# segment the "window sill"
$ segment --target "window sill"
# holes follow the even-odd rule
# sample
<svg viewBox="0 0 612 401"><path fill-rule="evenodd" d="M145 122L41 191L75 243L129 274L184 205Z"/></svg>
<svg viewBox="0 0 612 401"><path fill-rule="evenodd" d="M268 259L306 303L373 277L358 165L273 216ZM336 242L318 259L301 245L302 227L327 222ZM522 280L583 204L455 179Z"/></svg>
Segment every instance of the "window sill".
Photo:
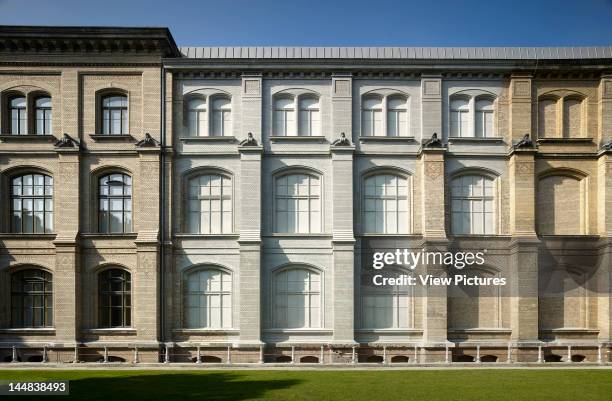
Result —
<svg viewBox="0 0 612 401"><path fill-rule="evenodd" d="M413 136L360 136L359 139L360 142L416 142L415 137Z"/></svg>
<svg viewBox="0 0 612 401"><path fill-rule="evenodd" d="M138 331L134 328L98 328L94 329L86 329L81 331L86 334L107 335L136 335Z"/></svg>
<svg viewBox="0 0 612 401"><path fill-rule="evenodd" d="M449 328L448 331L450 333L455 333L462 334L460 333L471 334L486 334L493 333L508 334L512 332L512 329L508 328L488 328L484 327L482 328L459 328L455 329Z"/></svg>
<svg viewBox="0 0 612 401"><path fill-rule="evenodd" d="M541 332L549 333L564 334L578 334L589 333L596 334L600 332L600 330L598 329L580 328L552 328L548 329L540 329Z"/></svg>
<svg viewBox="0 0 612 401"><path fill-rule="evenodd" d="M55 328L50 327L46 328L10 328L0 329L0 334L11 334L26 335L30 334L39 335L55 335Z"/></svg>
<svg viewBox="0 0 612 401"><path fill-rule="evenodd" d="M185 136L179 138L181 142L187 142L185 143L194 142L236 142L237 140L235 136Z"/></svg>
<svg viewBox="0 0 612 401"><path fill-rule="evenodd" d="M293 334L333 334L333 330L329 329L321 328L309 328L291 329L275 328L270 329L264 329L263 331L267 333Z"/></svg>
<svg viewBox="0 0 612 401"><path fill-rule="evenodd" d="M138 237L138 233L85 233L80 235L82 238L91 239L134 239Z"/></svg>
<svg viewBox="0 0 612 401"><path fill-rule="evenodd" d="M310 238L318 238L316 237L325 238L332 237L332 233L268 233L270 234L262 235L262 237L267 237L280 238L284 237L291 238L301 238L305 237Z"/></svg>
<svg viewBox="0 0 612 401"><path fill-rule="evenodd" d="M508 238L508 239L512 237L511 235L499 234L449 234L448 237L450 239L459 239L457 240L466 239L479 239L486 240L492 238Z"/></svg>
<svg viewBox="0 0 612 401"><path fill-rule="evenodd" d="M97 134L91 134L90 137L91 138L96 142L101 141L130 141L134 139L130 134L120 135L113 135L107 134L109 135Z"/></svg>
<svg viewBox="0 0 612 401"><path fill-rule="evenodd" d="M52 240L56 238L57 234L55 233L34 234L18 233L0 233L0 239L22 239L26 240L35 239L47 239Z"/></svg>
<svg viewBox="0 0 612 401"><path fill-rule="evenodd" d="M0 134L0 142L13 142L11 141L18 142L53 142L58 139L52 135L18 135L4 134Z"/></svg>
<svg viewBox="0 0 612 401"><path fill-rule="evenodd" d="M174 235L175 238L184 239L224 239L239 238L239 234L230 233L228 234L196 234L180 233Z"/></svg>
<svg viewBox="0 0 612 401"><path fill-rule="evenodd" d="M179 334L190 334L194 335L203 334L238 334L240 331L234 328L205 329L201 329L193 328L194 329L186 328L180 328L178 329L173 329L172 332Z"/></svg>
<svg viewBox="0 0 612 401"><path fill-rule="evenodd" d="M270 136L269 139L272 142L326 142L326 136Z"/></svg>
<svg viewBox="0 0 612 401"><path fill-rule="evenodd" d="M574 143L572 144L579 143L592 143L594 144L593 138L589 137L584 137L586 138L541 138L537 139L537 143Z"/></svg>
<svg viewBox="0 0 612 401"><path fill-rule="evenodd" d="M375 233L364 233L360 234L356 234L357 237L364 237L368 238L375 237L400 237L402 238L407 237L420 238L423 236L420 234L409 233L399 234L395 234Z"/></svg>
<svg viewBox="0 0 612 401"><path fill-rule="evenodd" d="M484 138L476 137L449 137L448 140L449 143L459 143L463 142L472 143L494 143L503 142L503 138L499 137L488 137Z"/></svg>
<svg viewBox="0 0 612 401"><path fill-rule="evenodd" d="M376 329L377 328L364 328L354 330L359 333L385 334L423 334L423 329L405 328L406 329L398 328Z"/></svg>

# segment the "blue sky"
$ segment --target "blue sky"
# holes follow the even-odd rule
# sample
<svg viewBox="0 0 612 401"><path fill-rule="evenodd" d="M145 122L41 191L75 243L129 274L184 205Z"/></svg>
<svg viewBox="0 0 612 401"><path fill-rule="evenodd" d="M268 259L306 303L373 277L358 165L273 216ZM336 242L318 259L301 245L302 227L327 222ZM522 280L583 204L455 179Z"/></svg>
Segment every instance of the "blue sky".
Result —
<svg viewBox="0 0 612 401"><path fill-rule="evenodd" d="M479 1L470 0L412 1L332 1L309 0L304 1L184 0L165 1L155 0L105 0L93 2L82 0L0 0L0 24L33 25L155 26L168 26L179 45L217 45L388 46L515 46L612 45L612 0L550 1L531 0Z"/></svg>

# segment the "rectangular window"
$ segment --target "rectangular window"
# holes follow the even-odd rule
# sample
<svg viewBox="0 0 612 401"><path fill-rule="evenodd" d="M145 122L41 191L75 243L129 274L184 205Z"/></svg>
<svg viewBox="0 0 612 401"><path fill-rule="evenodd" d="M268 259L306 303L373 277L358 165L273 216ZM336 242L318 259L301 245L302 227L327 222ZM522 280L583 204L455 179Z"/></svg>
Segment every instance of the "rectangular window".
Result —
<svg viewBox="0 0 612 401"><path fill-rule="evenodd" d="M388 112L387 127L387 132L388 136L403 136L407 135L407 131L406 122L407 124L406 111L404 110L391 110Z"/></svg>
<svg viewBox="0 0 612 401"><path fill-rule="evenodd" d="M476 137L489 138L493 136L493 111L476 111Z"/></svg>

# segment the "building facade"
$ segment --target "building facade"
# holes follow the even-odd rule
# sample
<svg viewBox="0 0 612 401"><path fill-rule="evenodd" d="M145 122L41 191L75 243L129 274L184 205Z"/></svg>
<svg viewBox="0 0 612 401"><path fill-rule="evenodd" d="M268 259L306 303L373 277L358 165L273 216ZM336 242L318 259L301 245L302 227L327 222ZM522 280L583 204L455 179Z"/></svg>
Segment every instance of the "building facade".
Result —
<svg viewBox="0 0 612 401"><path fill-rule="evenodd" d="M0 352L3 360L256 363L260 362L339 363L465 362L610 361L612 319L612 48L177 48L167 29L3 27L0 31L0 164L2 211L0 242ZM461 272L479 277L506 278L502 287L372 286L372 253L398 249L431 251L487 250L484 265ZM421 262L412 274L449 275L447 265ZM386 267L385 275L411 274L410 269Z"/></svg>

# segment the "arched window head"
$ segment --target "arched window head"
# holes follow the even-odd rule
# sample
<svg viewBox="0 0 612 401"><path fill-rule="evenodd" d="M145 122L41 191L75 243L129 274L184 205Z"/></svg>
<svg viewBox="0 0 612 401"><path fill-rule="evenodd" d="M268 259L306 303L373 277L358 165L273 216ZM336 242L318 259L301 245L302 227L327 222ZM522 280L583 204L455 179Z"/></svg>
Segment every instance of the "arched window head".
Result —
<svg viewBox="0 0 612 401"><path fill-rule="evenodd" d="M188 136L208 136L208 124L207 103L205 98L196 97L189 100L188 103Z"/></svg>
<svg viewBox="0 0 612 401"><path fill-rule="evenodd" d="M297 131L295 115L295 101L294 97L284 96L278 96L274 102L274 136L297 136Z"/></svg>
<svg viewBox="0 0 612 401"><path fill-rule="evenodd" d="M363 136L384 136L383 127L383 105L382 98L377 96L368 96L363 98L362 113L362 130Z"/></svg>
<svg viewBox="0 0 612 401"><path fill-rule="evenodd" d="M308 174L288 174L276 178L275 183L275 210L276 232L285 233L317 233L321 232L321 193L319 177Z"/></svg>
<svg viewBox="0 0 612 401"><path fill-rule="evenodd" d="M185 280L184 308L185 325L189 328L232 328L232 278L230 274L224 271L216 269L204 269L194 271L186 275Z"/></svg>
<svg viewBox="0 0 612 401"><path fill-rule="evenodd" d="M30 269L26 270L21 270L11 274L11 328L28 328L49 327L53 326L53 298L52 278L51 274L43 270L37 269Z"/></svg>
<svg viewBox="0 0 612 401"><path fill-rule="evenodd" d="M213 108L212 111L212 125L211 136L231 136L231 100L226 97L214 97L212 103Z"/></svg>
<svg viewBox="0 0 612 401"><path fill-rule="evenodd" d="M35 101L35 131L37 135L52 135L52 102L50 97L46 96L41 96L43 97L38 97Z"/></svg>
<svg viewBox="0 0 612 401"><path fill-rule="evenodd" d="M582 100L577 98L571 97L563 100L563 138L577 138L582 137Z"/></svg>
<svg viewBox="0 0 612 401"><path fill-rule="evenodd" d="M232 185L231 178L224 175L216 174L206 174L196 176L190 179L188 183L187 226L187 232L201 234L214 234L231 233L233 229L232 218Z"/></svg>
<svg viewBox="0 0 612 401"><path fill-rule="evenodd" d="M404 136L408 135L408 130L407 123L408 119L407 114L407 101L404 97L398 96L393 96L388 98L387 107L387 136Z"/></svg>
<svg viewBox="0 0 612 401"><path fill-rule="evenodd" d="M292 268L277 273L273 275L274 299L274 326L278 328L317 328L321 327L321 277L319 273L308 269L298 268Z"/></svg>
<svg viewBox="0 0 612 401"><path fill-rule="evenodd" d="M128 100L126 95L120 94L112 94L102 97L102 134L107 135L128 135Z"/></svg>
<svg viewBox="0 0 612 401"><path fill-rule="evenodd" d="M409 233L410 222L408 188L408 179L401 176L390 174L379 174L365 178L364 185L363 217L365 233L402 234Z"/></svg>
<svg viewBox="0 0 612 401"><path fill-rule="evenodd" d="M478 175L464 175L452 180L451 191L452 233L460 235L463 234L473 234L477 235L496 234L495 216L496 214L495 201L495 189L494 180L490 177Z"/></svg>
<svg viewBox="0 0 612 401"><path fill-rule="evenodd" d="M452 99L450 105L450 137L470 137L474 135L470 132L469 123L469 100L466 98L458 98Z"/></svg>
<svg viewBox="0 0 612 401"><path fill-rule="evenodd" d="M310 96L302 96L299 100L299 125L298 136L317 136L321 135L321 127L319 103L318 97Z"/></svg>
<svg viewBox="0 0 612 401"><path fill-rule="evenodd" d="M477 98L475 104L475 136L479 138L489 138L494 136L493 132L494 128L494 104L492 99L486 98Z"/></svg>
<svg viewBox="0 0 612 401"><path fill-rule="evenodd" d="M100 233L128 233L132 231L132 180L129 175L122 173L113 173L99 177L98 197L99 195L98 210L98 228Z"/></svg>
<svg viewBox="0 0 612 401"><path fill-rule="evenodd" d="M27 127L27 123L26 98L23 96L15 96L9 99L9 112L11 124L10 127L10 131L11 135L27 135L28 131Z"/></svg>
<svg viewBox="0 0 612 401"><path fill-rule="evenodd" d="M11 232L18 233L40 234L53 232L53 178L47 175L36 173L29 173L12 178L11 183Z"/></svg>
<svg viewBox="0 0 612 401"><path fill-rule="evenodd" d="M99 285L98 292L99 327L104 328L127 327L131 327L131 274L123 269L110 269L102 271L98 276Z"/></svg>

